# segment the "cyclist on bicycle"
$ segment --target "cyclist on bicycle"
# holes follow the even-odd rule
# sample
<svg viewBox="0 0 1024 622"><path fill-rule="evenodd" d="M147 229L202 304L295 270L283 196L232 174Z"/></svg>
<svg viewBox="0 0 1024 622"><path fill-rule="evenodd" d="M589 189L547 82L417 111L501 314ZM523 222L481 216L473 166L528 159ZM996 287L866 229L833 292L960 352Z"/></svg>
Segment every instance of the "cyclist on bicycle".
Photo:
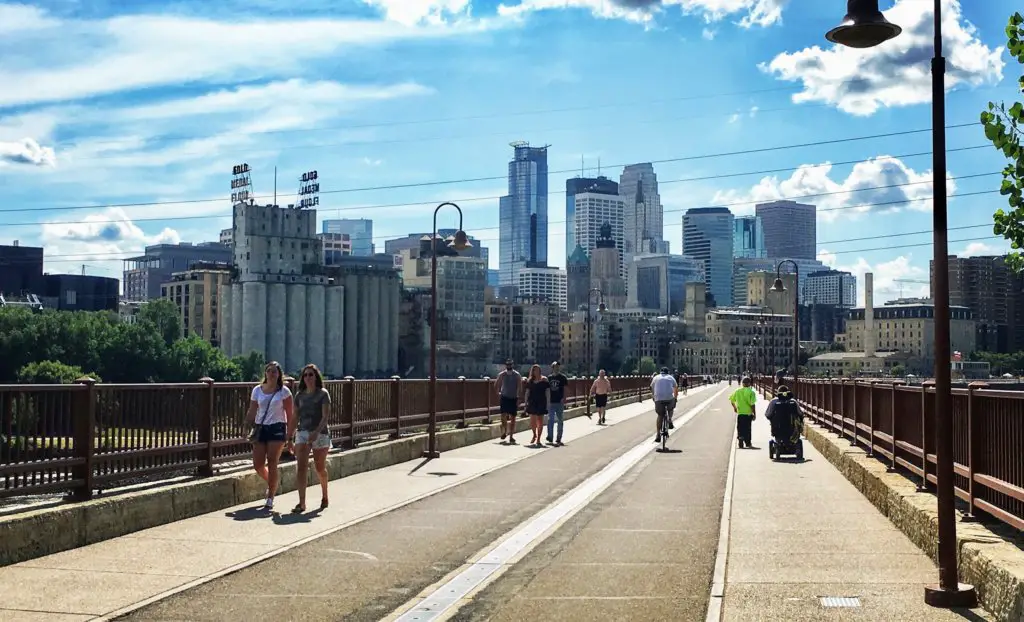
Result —
<svg viewBox="0 0 1024 622"><path fill-rule="evenodd" d="M678 384L667 367L662 367L659 373L652 378L651 387L657 415L657 433L654 442L661 442L663 418L668 417L671 421L673 404L677 396L678 390Z"/></svg>

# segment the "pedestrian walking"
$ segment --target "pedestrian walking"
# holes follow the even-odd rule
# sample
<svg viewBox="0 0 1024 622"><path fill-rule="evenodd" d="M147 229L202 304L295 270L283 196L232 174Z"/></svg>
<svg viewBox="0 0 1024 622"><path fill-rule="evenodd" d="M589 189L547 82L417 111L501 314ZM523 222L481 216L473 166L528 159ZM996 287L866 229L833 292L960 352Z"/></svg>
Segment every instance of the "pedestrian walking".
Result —
<svg viewBox="0 0 1024 622"><path fill-rule="evenodd" d="M308 364L303 369L300 375L299 387L294 397L298 423L294 441L297 464L297 490L300 502L291 512L298 514L306 511L306 494L309 458L312 452L315 471L321 488L321 509L326 509L329 504L328 494L329 482L326 464L327 456L332 446L328 425L331 401L330 395L324 386L322 373L315 364Z"/></svg>
<svg viewBox="0 0 1024 622"><path fill-rule="evenodd" d="M558 361L551 364L551 375L547 376L550 386L550 402L548 410L547 433L546 443L562 446L562 440L564 425L564 403L565 389L568 383L568 379L560 370ZM554 434L557 426L557 436Z"/></svg>
<svg viewBox="0 0 1024 622"><path fill-rule="evenodd" d="M544 426L544 417L548 412L550 404L550 384L547 378L543 376L541 368L538 364L534 364L530 370L526 385L526 412L530 417L531 428L533 435L530 445L535 446L541 445L541 438Z"/></svg>
<svg viewBox="0 0 1024 622"><path fill-rule="evenodd" d="M253 446L252 457L254 470L267 484L266 498L263 510L272 511L279 482L278 468L283 447L294 429L293 398L290 390L284 383L283 373L280 365L274 360L266 365L264 376L261 383L252 389L246 420L253 426L249 439Z"/></svg>
<svg viewBox="0 0 1024 622"><path fill-rule="evenodd" d="M609 395L611 391L611 384L605 370L601 369L591 388L590 393L594 400L598 413L599 419L598 424L603 426L606 422L606 409Z"/></svg>
<svg viewBox="0 0 1024 622"><path fill-rule="evenodd" d="M501 440L504 441L507 435L510 446L516 444L514 437L518 407L522 390L523 380L521 375L514 367L514 362L510 359L505 362L505 369L499 373L495 383L495 389L499 395L499 405L501 417Z"/></svg>
<svg viewBox="0 0 1024 622"><path fill-rule="evenodd" d="M752 448L752 423L756 418L755 406L757 399L756 394L751 387L752 383L751 377L742 377L741 386L729 397L737 418L737 438L739 448Z"/></svg>

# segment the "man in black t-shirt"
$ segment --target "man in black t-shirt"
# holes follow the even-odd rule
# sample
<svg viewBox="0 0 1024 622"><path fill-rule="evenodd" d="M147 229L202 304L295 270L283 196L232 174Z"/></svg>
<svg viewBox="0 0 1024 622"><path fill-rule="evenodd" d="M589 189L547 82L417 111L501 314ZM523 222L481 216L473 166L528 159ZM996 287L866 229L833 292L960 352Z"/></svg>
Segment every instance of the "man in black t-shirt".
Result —
<svg viewBox="0 0 1024 622"><path fill-rule="evenodd" d="M562 438L564 426L564 402L565 390L569 380L560 370L559 362L553 362L551 366L551 374L547 377L550 388L550 400L547 427L547 443L562 447ZM556 421L557 419L557 438L554 434Z"/></svg>

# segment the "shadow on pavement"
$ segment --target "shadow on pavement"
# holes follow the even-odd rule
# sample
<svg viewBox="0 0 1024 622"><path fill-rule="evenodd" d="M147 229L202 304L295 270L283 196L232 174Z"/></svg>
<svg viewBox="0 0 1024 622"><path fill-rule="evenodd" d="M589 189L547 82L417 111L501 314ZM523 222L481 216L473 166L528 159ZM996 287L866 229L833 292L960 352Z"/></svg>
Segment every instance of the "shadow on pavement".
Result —
<svg viewBox="0 0 1024 622"><path fill-rule="evenodd" d="M264 509L262 505L257 507L247 508L233 512L228 512L224 515L236 521L246 521L272 518L272 513Z"/></svg>
<svg viewBox="0 0 1024 622"><path fill-rule="evenodd" d="M680 454L684 451L680 449L673 449L669 448L663 449L658 447L655 451L658 453L669 454Z"/></svg>
<svg viewBox="0 0 1024 622"><path fill-rule="evenodd" d="M318 518L321 514L323 510L319 508L310 512L298 514L275 514L273 517L274 524L283 526L287 525L302 524L306 524L311 523L313 519Z"/></svg>

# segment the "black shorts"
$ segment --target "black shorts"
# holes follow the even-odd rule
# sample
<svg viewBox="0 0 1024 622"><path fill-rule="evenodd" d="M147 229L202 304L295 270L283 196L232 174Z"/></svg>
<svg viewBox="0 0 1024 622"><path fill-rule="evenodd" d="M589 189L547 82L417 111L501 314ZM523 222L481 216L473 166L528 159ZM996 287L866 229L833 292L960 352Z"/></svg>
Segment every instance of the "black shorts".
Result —
<svg viewBox="0 0 1024 622"><path fill-rule="evenodd" d="M285 423L274 423L260 426L258 437L256 443L286 442L287 437L287 429Z"/></svg>
<svg viewBox="0 0 1024 622"><path fill-rule="evenodd" d="M608 398L608 394L596 394L595 397L595 405L599 408L603 408L607 406Z"/></svg>
<svg viewBox="0 0 1024 622"><path fill-rule="evenodd" d="M547 409L544 409L536 407L527 407L526 411L528 415L535 416L545 416L547 413Z"/></svg>
<svg viewBox="0 0 1024 622"><path fill-rule="evenodd" d="M669 413L673 408L673 400L665 400L661 401L655 401L655 408L656 412L659 416L663 416Z"/></svg>
<svg viewBox="0 0 1024 622"><path fill-rule="evenodd" d="M500 414L516 415L518 410L517 398L500 397Z"/></svg>

